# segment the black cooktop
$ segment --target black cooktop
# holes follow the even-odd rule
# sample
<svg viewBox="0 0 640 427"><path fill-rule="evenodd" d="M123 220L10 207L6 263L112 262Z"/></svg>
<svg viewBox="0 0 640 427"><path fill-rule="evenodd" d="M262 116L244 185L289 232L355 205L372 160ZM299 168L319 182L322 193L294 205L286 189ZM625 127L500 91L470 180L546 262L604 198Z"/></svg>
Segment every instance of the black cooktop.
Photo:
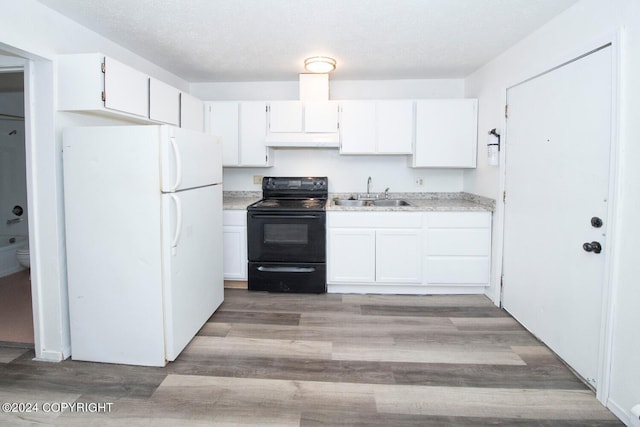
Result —
<svg viewBox="0 0 640 427"><path fill-rule="evenodd" d="M262 199L249 206L248 209L253 210L325 210L326 199L306 198L299 199L293 198L269 198L267 199Z"/></svg>
<svg viewBox="0 0 640 427"><path fill-rule="evenodd" d="M297 211L316 211L325 210L326 202L328 194L328 181L327 177L263 177L262 185L263 193L263 198L249 206L247 210Z"/></svg>

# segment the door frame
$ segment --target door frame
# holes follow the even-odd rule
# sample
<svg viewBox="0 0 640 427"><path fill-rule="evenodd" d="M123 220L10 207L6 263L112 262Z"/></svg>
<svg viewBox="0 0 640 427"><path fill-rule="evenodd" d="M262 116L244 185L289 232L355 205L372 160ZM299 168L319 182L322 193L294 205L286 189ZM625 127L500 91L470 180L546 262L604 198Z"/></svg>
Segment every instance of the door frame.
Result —
<svg viewBox="0 0 640 427"><path fill-rule="evenodd" d="M609 174L608 207L609 228L603 242L608 249L605 253L603 287L603 297L601 307L601 328L598 361L596 398L607 407L610 390L610 376L612 356L614 297L616 291L615 280L617 273L614 264L619 232L617 225L619 217L619 203L621 192L621 184L619 174L621 144L619 140L620 118L620 92L623 28L597 38L579 48L555 58L533 72L527 78L521 79L507 86L504 91L504 105L508 106L508 90L570 63L609 45L612 57L611 70L612 75L610 155ZM504 272L505 210L505 196L500 205L500 217L497 223L499 239L496 254L499 258L499 291L497 296L501 307L503 302L502 287L502 279ZM508 149L508 118L503 115L504 143L500 155L500 194L506 195L506 153Z"/></svg>

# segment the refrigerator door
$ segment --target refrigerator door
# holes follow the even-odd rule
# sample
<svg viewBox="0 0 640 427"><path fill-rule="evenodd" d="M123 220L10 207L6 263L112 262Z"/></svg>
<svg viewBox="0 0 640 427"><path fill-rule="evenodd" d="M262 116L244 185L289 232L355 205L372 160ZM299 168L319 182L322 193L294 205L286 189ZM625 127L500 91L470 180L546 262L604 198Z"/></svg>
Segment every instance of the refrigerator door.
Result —
<svg viewBox="0 0 640 427"><path fill-rule="evenodd" d="M211 185L174 193L162 194L163 230L163 290L164 294L166 359L170 361L174 360L223 301L222 246L222 185Z"/></svg>
<svg viewBox="0 0 640 427"><path fill-rule="evenodd" d="M172 192L214 184L222 183L222 145L218 138L203 133L171 126L161 126L161 170L162 192Z"/></svg>

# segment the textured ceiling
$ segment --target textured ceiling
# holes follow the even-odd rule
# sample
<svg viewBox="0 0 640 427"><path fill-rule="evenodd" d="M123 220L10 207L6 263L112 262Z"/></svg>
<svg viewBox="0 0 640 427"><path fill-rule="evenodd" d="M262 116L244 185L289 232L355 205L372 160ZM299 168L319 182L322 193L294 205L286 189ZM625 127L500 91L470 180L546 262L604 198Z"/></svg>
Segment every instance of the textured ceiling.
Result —
<svg viewBox="0 0 640 427"><path fill-rule="evenodd" d="M190 82L296 80L298 74L304 72L303 61L308 56L323 55L334 57L338 63L337 68L331 75L331 79L378 79L457 78L465 77L572 5L577 0L38 0L43 4L95 31Z"/></svg>

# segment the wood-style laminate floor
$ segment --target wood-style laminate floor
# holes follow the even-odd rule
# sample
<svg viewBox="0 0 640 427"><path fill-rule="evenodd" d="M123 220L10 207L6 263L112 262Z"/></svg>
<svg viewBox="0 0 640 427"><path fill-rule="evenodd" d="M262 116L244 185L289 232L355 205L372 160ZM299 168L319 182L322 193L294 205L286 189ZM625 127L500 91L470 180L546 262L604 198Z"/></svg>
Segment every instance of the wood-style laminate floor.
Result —
<svg viewBox="0 0 640 427"><path fill-rule="evenodd" d="M33 317L30 275L30 270L22 270L22 271L0 278L0 342L8 342L25 344L29 346L33 346L34 340Z"/></svg>
<svg viewBox="0 0 640 427"><path fill-rule="evenodd" d="M28 413L0 413L0 425L139 426L591 426L619 426L623 425L595 399L594 393L569 371L557 357L502 310L493 306L485 296L455 296L305 295L256 293L238 289L225 289L225 301L176 361L161 369L71 361L52 363L32 361L33 350L0 347L0 402L38 403L41 411ZM87 408L96 403L111 404L110 411L90 412ZM55 411L62 402L76 403L76 410Z"/></svg>

